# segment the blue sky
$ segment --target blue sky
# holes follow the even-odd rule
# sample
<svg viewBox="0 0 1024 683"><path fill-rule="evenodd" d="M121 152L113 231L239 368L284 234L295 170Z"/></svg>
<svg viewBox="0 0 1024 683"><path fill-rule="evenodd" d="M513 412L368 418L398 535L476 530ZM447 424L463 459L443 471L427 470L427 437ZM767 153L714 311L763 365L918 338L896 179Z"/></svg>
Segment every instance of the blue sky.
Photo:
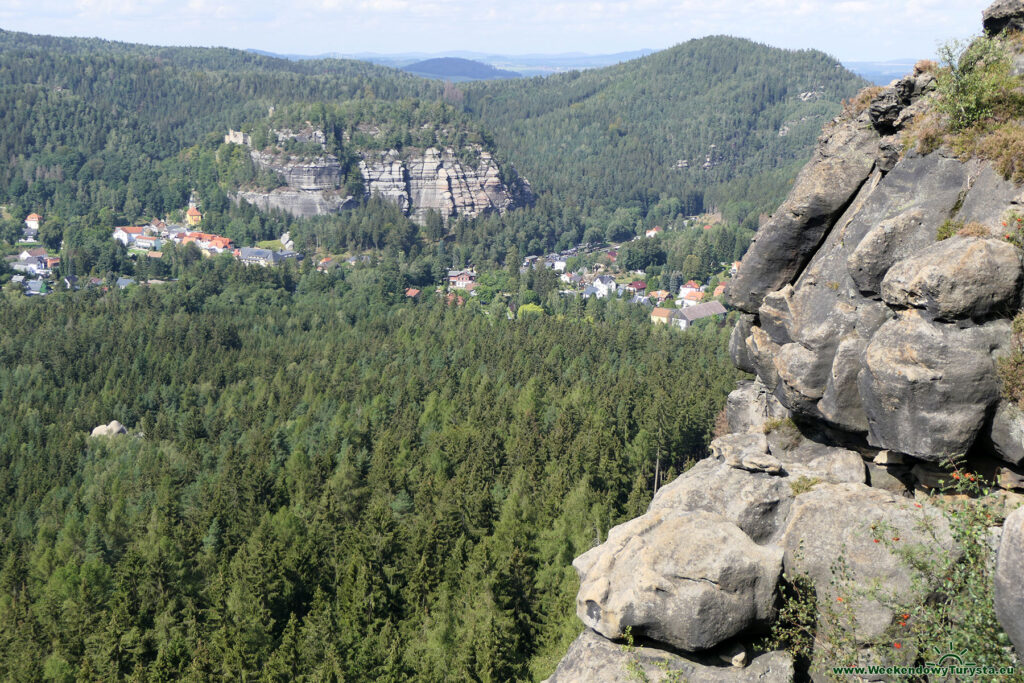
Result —
<svg viewBox="0 0 1024 683"><path fill-rule="evenodd" d="M44 34L90 36L147 44L220 46L262 49L280 53L369 52L387 53L462 50L507 54L572 52L607 53L645 48L662 49L695 37L716 34L741 36L784 48L819 48L843 60L875 60L932 56L938 43L979 33L982 11L991 0L582 0L293 0L1 0L0 28Z"/></svg>

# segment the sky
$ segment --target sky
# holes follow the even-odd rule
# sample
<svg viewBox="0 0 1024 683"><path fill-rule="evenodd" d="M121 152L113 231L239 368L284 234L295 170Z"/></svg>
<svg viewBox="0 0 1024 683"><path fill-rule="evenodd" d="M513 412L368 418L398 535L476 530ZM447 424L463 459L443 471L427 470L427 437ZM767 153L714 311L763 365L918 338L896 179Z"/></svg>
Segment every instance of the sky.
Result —
<svg viewBox="0 0 1024 683"><path fill-rule="evenodd" d="M510 0L167 0L0 0L0 28L39 34L92 37L159 45L221 46L293 54L438 52L465 50L496 54L583 52L597 55L648 48L660 50L699 36L722 34L744 37L781 48L818 48L846 62L933 57L940 42L974 35L981 31L981 12L992 0Z"/></svg>

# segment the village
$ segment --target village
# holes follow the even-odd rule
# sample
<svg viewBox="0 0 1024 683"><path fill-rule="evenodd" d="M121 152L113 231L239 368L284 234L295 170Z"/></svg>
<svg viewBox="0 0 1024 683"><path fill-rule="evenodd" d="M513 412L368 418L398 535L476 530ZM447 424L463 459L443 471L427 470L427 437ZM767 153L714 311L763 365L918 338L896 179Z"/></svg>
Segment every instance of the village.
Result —
<svg viewBox="0 0 1024 683"><path fill-rule="evenodd" d="M690 280L671 288L649 289L643 270L624 270L618 263L620 244L586 244L542 256L531 255L522 260L518 271L547 270L557 274L559 296L586 299L619 299L649 309L650 323L686 329L698 320L721 316L728 313L721 301L728 279L737 273L740 263L722 264L722 274L706 283ZM120 242L134 259L163 259L165 245L185 246L191 244L204 256L229 255L246 266L272 267L303 260L304 255L296 250L288 232L281 236L278 250L256 246L237 246L230 238L201 231L202 214L191 200L182 225L155 219L145 225L114 227L110 239ZM27 216L19 244L24 247L19 253L6 257L7 266L16 273L10 280L28 296L44 296L55 290L76 290L86 287L127 288L141 283L135 278L122 276L107 280L60 272L61 259L38 242L41 215L33 212ZM450 271L435 292L454 305L464 305L468 297L477 297L482 284L477 269L471 266ZM327 273L343 264L349 267L370 263L372 259L366 253L345 257L329 255L316 260L316 270ZM655 227L636 237L634 241L659 237L663 228ZM405 291L406 298L415 299L421 295L421 288L409 287ZM147 279L144 284L162 284L165 280ZM497 292L500 296L512 300L511 292ZM517 306L510 302L510 312L515 313Z"/></svg>
<svg viewBox="0 0 1024 683"><path fill-rule="evenodd" d="M559 296L585 299L622 299L631 304L649 309L650 320L653 325L666 325L684 330L699 320L726 315L727 310L721 301L728 282L739 270L740 262L723 263L721 276L714 279L714 287L690 279L670 292L667 288L649 291L643 270L627 271L617 266L619 244L605 245L582 244L567 250L542 256L528 256L520 263L519 272L524 274L531 270L545 269L558 273ZM449 303L463 305L468 297L477 296L487 275L471 267L448 271L445 286L437 287L437 293L446 296ZM598 256L591 265L568 270L569 266L585 255ZM650 239L658 236L663 230L656 226L634 240ZM420 295L420 290L411 288L406 291L406 296L412 298ZM512 299L510 292L497 292L501 297Z"/></svg>
<svg viewBox="0 0 1024 683"><path fill-rule="evenodd" d="M301 261L305 256L295 250L288 234L282 235L281 242L283 249L278 250L256 247L237 247L231 239L220 235L198 231L203 215L191 201L185 216L186 225L179 225L156 219L143 226L119 226L112 229L111 238L121 243L133 258L162 259L164 245L171 244L182 246L193 244L204 257L227 253L243 264L267 267L279 265L288 261ZM100 278L81 278L74 274L55 275L62 258L50 253L38 240L42 216L34 212L27 216L19 244L25 246L20 252L5 258L6 264L15 274L10 281L21 287L26 296L44 296L56 289L76 290L84 287L105 287L111 284ZM135 278L117 277L112 284L120 290L139 283ZM164 280L147 280L146 284L160 284Z"/></svg>

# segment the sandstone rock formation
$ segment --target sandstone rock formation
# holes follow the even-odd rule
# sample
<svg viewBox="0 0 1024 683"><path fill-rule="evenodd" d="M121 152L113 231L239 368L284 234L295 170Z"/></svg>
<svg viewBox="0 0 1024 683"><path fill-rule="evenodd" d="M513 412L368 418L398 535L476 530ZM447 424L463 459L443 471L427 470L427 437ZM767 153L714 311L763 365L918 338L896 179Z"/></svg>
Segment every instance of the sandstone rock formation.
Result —
<svg viewBox="0 0 1024 683"><path fill-rule="evenodd" d="M905 150L906 127L929 110L935 89L933 75L917 72L880 90L864 111L844 114L829 125L787 199L759 231L726 295L740 312L728 346L735 366L757 376L742 383L726 400L727 434L712 441L709 456L657 492L646 514L611 530L607 540L575 561L581 582L576 612L590 630L577 640L551 680L622 681L622 671L641 671L656 681L665 667L678 667L696 680L717 680L714 673L686 667L725 648L750 646L774 611L760 592L768 585L787 587L800 576L813 585L819 630L836 631L859 663L914 662L917 652L864 648L907 626L893 611L895 605L918 605L941 595L942 577L919 571L899 549L914 548L954 560L964 555L946 513L927 496L951 480L946 463L956 456L1003 489L1024 489L1024 411L1000 393L999 360L1016 344L1010 320L1021 311L1024 255L998 228L1010 212L1024 213L1024 188L1002 177L985 160L963 160L944 148L924 155ZM1015 647L1024 648L1024 506L1006 518L994 573L997 614ZM1000 0L985 12L986 30L992 34L1024 20L1023 0ZM827 680L828 654L817 644L807 674L772 668L772 674ZM627 629L646 638L633 659L615 642ZM945 222L971 226L963 234L939 240ZM785 578L772 569L781 548ZM1002 491L1009 510L1023 498Z"/></svg>
<svg viewBox="0 0 1024 683"><path fill-rule="evenodd" d="M477 159L475 166L466 166L453 148L416 150L400 153L396 150L363 153L359 165L366 196L378 195L394 202L415 221L422 223L431 209L445 218L462 215L470 217L492 211L502 212L533 202L529 183L520 177L512 188L503 184L499 167L489 152L472 145L468 148ZM302 217L335 213L355 207L363 197L351 197L344 190L343 168L336 157L327 153L313 158L293 156L283 152L252 150L250 154L258 168L272 172L286 185L268 192L244 191L236 196L262 209L278 209ZM313 131L301 139L306 142L322 142Z"/></svg>
<svg viewBox="0 0 1024 683"><path fill-rule="evenodd" d="M994 582L996 612L1005 631L1018 652L1024 651L1024 506L1007 516L1004 525L997 560Z"/></svg>
<svg viewBox="0 0 1024 683"><path fill-rule="evenodd" d="M621 638L629 627L634 635L641 635L686 651L705 651L740 633L764 624L772 614L775 587L780 573L782 555L781 548L756 545L739 527L720 515L704 512L689 512L663 506L611 530L607 542L578 557L573 563L582 578L576 613L585 624L608 638Z"/></svg>
<svg viewBox="0 0 1024 683"><path fill-rule="evenodd" d="M746 668L720 666L720 662L699 661L650 647L628 647L611 642L589 630L579 636L546 683L592 683L602 681L646 680L655 683L663 681L689 681L705 683L785 683L793 680L793 661L787 653L773 652L756 657Z"/></svg>
<svg viewBox="0 0 1024 683"><path fill-rule="evenodd" d="M113 420L109 424L96 426L92 431L90 436L94 437L114 436L128 433L125 426L117 420Z"/></svg>

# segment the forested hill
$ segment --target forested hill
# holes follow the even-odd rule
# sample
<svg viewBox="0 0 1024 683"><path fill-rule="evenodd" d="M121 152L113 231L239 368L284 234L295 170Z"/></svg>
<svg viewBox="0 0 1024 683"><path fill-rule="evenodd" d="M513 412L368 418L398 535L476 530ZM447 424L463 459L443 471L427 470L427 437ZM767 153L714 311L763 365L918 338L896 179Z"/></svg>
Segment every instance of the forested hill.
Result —
<svg viewBox="0 0 1024 683"><path fill-rule="evenodd" d="M839 102L868 84L822 52L782 50L736 38L718 36L694 40L649 56L602 69L524 80L479 83L465 86L465 107L484 122L498 145L532 183L584 207L636 204L645 210L662 195L681 198L692 213L708 207L746 201L768 210L774 207L798 167L804 163L823 123L839 111ZM734 214L756 220L755 206L735 206Z"/></svg>
<svg viewBox="0 0 1024 683"><path fill-rule="evenodd" d="M158 46L90 38L47 36L0 30L0 51L21 54L22 58L35 57L42 53L48 53L55 56L145 58L155 60L158 65L198 70L236 72L255 71L289 73L305 75L328 75L388 81L403 84L398 87L405 95L425 94L438 91L436 84L427 83L402 71L360 60L330 58L298 61L238 49ZM343 90L334 96L344 95Z"/></svg>
<svg viewBox="0 0 1024 683"><path fill-rule="evenodd" d="M172 157L206 139L217 140L226 128L258 124L274 108L361 101L410 103L404 110L444 103L459 115L458 125L492 144L498 159L513 161L541 197L552 194L553 203L571 207L583 220L583 228L558 237L559 229L537 224L530 233L556 235L544 246L579 238L589 226L604 232L614 212L629 210L630 229L660 201L659 220L712 208L724 209L727 217L754 227L758 213L774 207L807 154L823 121L838 111L839 101L865 83L822 53L784 51L738 39L719 37L696 40L650 56L609 67L542 78L455 85L418 78L398 70L350 60L291 61L230 49L154 47L90 39L48 37L0 31L0 159L0 202L67 218L107 209L119 222L160 214L182 203L180 183L160 180L155 161ZM384 123L394 141L409 137L398 108Z"/></svg>
<svg viewBox="0 0 1024 683"><path fill-rule="evenodd" d="M479 61L459 58L445 57L447 58L435 58L421 61L402 67L404 71L429 78L438 78L452 80L484 80L518 78L520 74L510 71L497 68Z"/></svg>

